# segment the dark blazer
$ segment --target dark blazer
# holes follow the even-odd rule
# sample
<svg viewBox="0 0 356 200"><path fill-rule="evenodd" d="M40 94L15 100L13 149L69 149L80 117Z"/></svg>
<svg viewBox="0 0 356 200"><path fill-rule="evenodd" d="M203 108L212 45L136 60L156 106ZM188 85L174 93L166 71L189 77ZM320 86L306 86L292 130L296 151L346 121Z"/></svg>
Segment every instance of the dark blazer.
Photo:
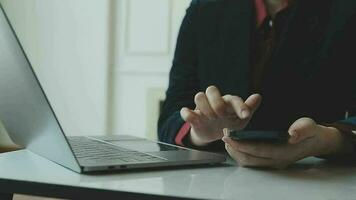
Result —
<svg viewBox="0 0 356 200"><path fill-rule="evenodd" d="M247 129L274 129L285 130L296 120L302 117L311 117L319 123L330 123L345 120L345 110L353 110L356 103L356 0L296 0L288 21L288 25L282 33L282 40L273 53L271 61L271 66L262 81L261 93L263 98L263 103L254 116ZM253 0L193 0L182 23L178 39L166 98L158 124L159 130L159 140L174 144L174 138L184 122L181 118L179 112L182 107L195 108L194 99L195 94L206 89L209 85L215 85L221 90L222 94L232 94L245 98L252 94L249 90L250 48L250 36L253 29L255 17ZM347 122L356 124L356 118L350 117Z"/></svg>

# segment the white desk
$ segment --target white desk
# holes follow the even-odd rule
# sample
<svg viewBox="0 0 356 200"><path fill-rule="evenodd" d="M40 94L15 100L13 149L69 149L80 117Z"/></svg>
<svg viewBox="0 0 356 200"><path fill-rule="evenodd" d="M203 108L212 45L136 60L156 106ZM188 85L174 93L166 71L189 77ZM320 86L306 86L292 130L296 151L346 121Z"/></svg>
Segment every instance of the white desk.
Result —
<svg viewBox="0 0 356 200"><path fill-rule="evenodd" d="M0 193L17 193L78 199L76 198L87 196L108 199L112 198L121 199L157 199L156 195L163 196L158 199L194 198L201 199L212 199L273 200L277 199L308 200L356 200L356 167L347 167L328 164L320 160L314 158L303 160L290 169L281 171L269 170L260 170L241 168L228 164L218 167L204 167L184 169L165 169L146 171L121 172L108 174L80 175L25 150L0 155Z"/></svg>

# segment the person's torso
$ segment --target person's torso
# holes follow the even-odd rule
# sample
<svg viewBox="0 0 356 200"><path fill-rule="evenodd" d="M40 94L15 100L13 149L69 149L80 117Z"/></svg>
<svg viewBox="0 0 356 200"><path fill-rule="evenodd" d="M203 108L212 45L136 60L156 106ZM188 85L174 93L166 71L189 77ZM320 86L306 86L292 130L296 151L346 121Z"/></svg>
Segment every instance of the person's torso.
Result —
<svg viewBox="0 0 356 200"><path fill-rule="evenodd" d="M263 102L251 123L251 127L272 129L279 128L285 128L295 120L301 117L310 117L322 122L332 122L342 119L352 98L350 82L348 77L354 72L350 67L338 66L338 59L342 59L343 51L347 51L340 46L335 50L339 42L344 39L342 30L348 23L347 19L353 14L356 7L356 3L343 0L317 0L311 1L299 0L289 15L287 24L281 32L280 41L273 50L272 55L269 61L270 65L261 78L261 86L258 92L263 95ZM216 0L201 6L199 20L199 70L202 90L211 85L219 86L223 94L229 94L238 95L245 98L253 92L250 88L251 59L251 31L255 18L251 1L247 0ZM345 5L339 2L344 1Z"/></svg>

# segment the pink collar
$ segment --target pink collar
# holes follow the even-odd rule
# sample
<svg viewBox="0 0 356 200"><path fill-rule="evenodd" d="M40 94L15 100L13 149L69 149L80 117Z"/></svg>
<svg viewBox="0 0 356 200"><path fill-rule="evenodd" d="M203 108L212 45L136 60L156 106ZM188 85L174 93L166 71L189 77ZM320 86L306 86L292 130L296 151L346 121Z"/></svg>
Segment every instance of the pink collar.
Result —
<svg viewBox="0 0 356 200"><path fill-rule="evenodd" d="M255 2L256 15L257 21L257 26L260 26L266 17L268 16L266 6L264 0L254 0Z"/></svg>
<svg viewBox="0 0 356 200"><path fill-rule="evenodd" d="M255 2L255 6L257 17L257 26L260 26L268 15L267 10L265 3L265 0L254 0ZM285 0L286 4L285 2L285 7L284 7L285 9L288 5L288 0Z"/></svg>

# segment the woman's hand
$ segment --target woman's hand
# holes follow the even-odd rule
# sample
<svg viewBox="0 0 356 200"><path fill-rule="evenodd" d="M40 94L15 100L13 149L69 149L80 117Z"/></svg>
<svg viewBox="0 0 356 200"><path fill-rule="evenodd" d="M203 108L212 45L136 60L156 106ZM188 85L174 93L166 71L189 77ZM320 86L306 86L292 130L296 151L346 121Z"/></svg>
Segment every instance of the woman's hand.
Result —
<svg viewBox="0 0 356 200"><path fill-rule="evenodd" d="M251 96L245 101L239 97L230 95L221 96L219 89L213 85L207 88L205 93L201 92L195 95L196 110L191 110L187 108L182 108L180 113L182 118L191 125L190 138L193 145L200 146L204 146L223 137L223 129L228 128L236 130L240 130L246 127L252 116L259 106L261 102L261 96L257 94Z"/></svg>
<svg viewBox="0 0 356 200"><path fill-rule="evenodd" d="M307 118L301 118L294 123L290 128L288 132L291 137L287 144L278 144L255 142L233 141L228 135L228 131L224 131L225 136L223 138L226 149L230 155L240 166L249 167L261 167L280 168L284 168L293 163L301 159L311 156L333 155L343 151L343 139L340 132L335 128L327 127L316 124L314 120Z"/></svg>

